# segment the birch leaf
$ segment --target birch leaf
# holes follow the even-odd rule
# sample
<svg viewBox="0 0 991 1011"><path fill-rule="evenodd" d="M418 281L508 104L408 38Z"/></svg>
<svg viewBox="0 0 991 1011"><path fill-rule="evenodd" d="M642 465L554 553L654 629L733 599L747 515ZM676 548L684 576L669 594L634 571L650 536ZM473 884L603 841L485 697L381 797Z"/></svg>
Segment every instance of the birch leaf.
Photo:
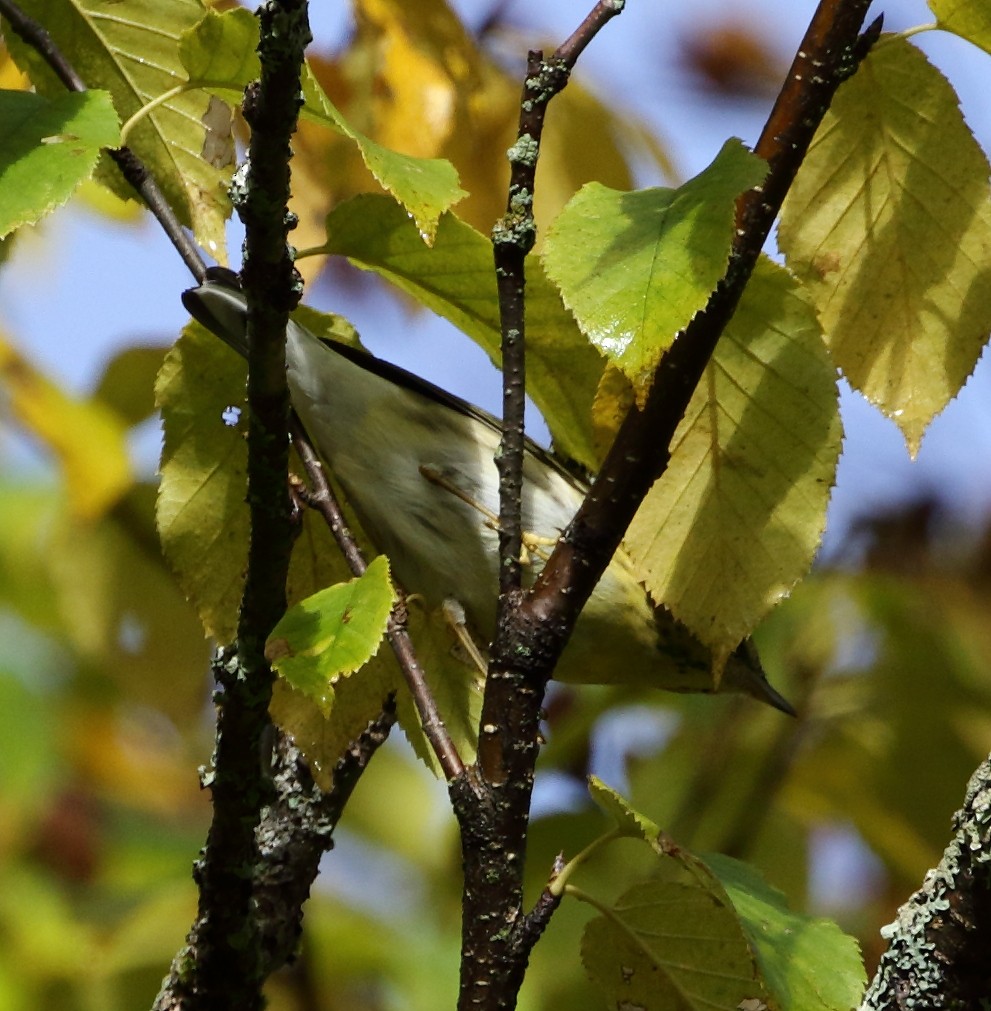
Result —
<svg viewBox="0 0 991 1011"><path fill-rule="evenodd" d="M852 79L841 87L785 202L778 239L791 270L805 283L817 307L833 357L851 384L897 423L914 455L931 420L958 392L975 366L991 326L991 194L988 161L965 124L951 86L917 49L904 40L888 39L875 48Z"/></svg>
<svg viewBox="0 0 991 1011"><path fill-rule="evenodd" d="M939 27L963 38L991 53L991 10L986 3L975 0L929 0L929 6L938 20Z"/></svg>
<svg viewBox="0 0 991 1011"><path fill-rule="evenodd" d="M661 356L677 334L705 304L726 268L732 242L736 197L760 182L766 172L767 164L746 150L738 140L729 140L709 167L677 189L654 188L624 193L590 182L573 198L552 226L542 256L543 265L588 339L641 390L649 381Z"/></svg>
<svg viewBox="0 0 991 1011"><path fill-rule="evenodd" d="M821 536L841 441L836 380L813 310L787 272L763 258L758 265L737 312L723 336L673 440L670 466L648 495L630 527L625 544L651 594L713 650L717 667L808 570Z"/></svg>

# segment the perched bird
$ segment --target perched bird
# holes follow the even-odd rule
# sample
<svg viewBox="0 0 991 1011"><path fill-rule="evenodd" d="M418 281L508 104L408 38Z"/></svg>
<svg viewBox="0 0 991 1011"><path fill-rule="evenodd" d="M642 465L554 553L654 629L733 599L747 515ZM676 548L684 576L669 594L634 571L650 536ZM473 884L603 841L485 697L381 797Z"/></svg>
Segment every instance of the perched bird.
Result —
<svg viewBox="0 0 991 1011"><path fill-rule="evenodd" d="M405 591L422 596L431 608L452 600L463 609L467 631L484 646L493 636L498 579L498 478L493 458L501 433L494 417L406 371L355 348L322 340L291 319L287 331L287 371L292 403L310 439L348 499L369 538L390 560L393 574ZM709 651L664 608L653 605L622 549L613 558L582 613L554 675L562 682L651 686L681 692L713 692L714 684ZM547 452L528 439L525 452L522 516L530 583L584 496L587 488ZM183 303L194 318L242 354L246 346L247 306L234 273L213 267L202 285L183 293ZM790 715L794 709L766 680L752 646L746 642L729 658L718 690L743 692Z"/></svg>

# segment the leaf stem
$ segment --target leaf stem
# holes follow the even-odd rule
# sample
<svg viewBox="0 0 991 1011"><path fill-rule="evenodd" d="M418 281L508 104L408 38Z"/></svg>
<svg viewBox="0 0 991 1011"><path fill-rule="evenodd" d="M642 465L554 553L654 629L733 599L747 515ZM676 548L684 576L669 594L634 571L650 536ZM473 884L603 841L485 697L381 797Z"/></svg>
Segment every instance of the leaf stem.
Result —
<svg viewBox="0 0 991 1011"><path fill-rule="evenodd" d="M568 862L564 866L553 878L547 888L553 895L558 896L562 895L568 886L568 880L574 872L601 848L624 835L618 827L614 828L593 840L587 846Z"/></svg>

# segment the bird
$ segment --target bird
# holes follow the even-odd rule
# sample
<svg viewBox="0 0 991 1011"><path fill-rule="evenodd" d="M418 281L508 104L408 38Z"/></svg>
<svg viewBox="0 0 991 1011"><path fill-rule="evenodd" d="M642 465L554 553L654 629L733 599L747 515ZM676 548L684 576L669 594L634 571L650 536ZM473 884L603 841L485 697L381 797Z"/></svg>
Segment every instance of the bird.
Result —
<svg viewBox="0 0 991 1011"><path fill-rule="evenodd" d="M422 598L430 608L445 607L463 617L465 632L483 650L494 634L498 578L498 475L493 461L502 432L495 417L408 371L352 346L320 338L290 317L286 335L287 378L292 405L311 442L344 493L372 545L388 557L393 575L405 592ZM793 716L794 708L767 680L751 641L745 640L729 658L717 686L710 650L664 608L651 600L626 552L617 550L581 614L553 676L567 684L630 685L693 693L740 692ZM526 583L531 585L549 551L580 505L589 487L552 454L527 437L524 448L522 511ZM184 292L181 300L191 316L241 354L246 354L247 303L234 271L213 266L199 285Z"/></svg>

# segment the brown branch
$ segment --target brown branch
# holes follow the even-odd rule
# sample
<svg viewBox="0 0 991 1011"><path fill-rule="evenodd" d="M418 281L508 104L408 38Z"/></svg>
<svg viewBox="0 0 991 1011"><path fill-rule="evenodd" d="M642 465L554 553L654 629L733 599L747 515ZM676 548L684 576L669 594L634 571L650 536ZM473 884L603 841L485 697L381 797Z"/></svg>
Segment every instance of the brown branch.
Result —
<svg viewBox="0 0 991 1011"><path fill-rule="evenodd" d="M415 704L424 733L448 781L464 773L464 765L442 719L418 661L404 619L404 607L400 604L393 609L387 628L387 637ZM364 557L347 525L332 487L328 481L321 462L295 413L291 423L293 441L307 474L311 487L302 494L306 504L320 512L348 565L354 575L360 575L367 569Z"/></svg>
<svg viewBox="0 0 991 1011"><path fill-rule="evenodd" d="M127 146L107 151L126 179L158 221L195 279L201 283L206 274L206 266L196 246L181 225L154 179L139 158ZM0 12L7 20L16 34L39 54L68 90L81 93L88 90L87 85L58 47L46 29L9 0L0 0Z"/></svg>
<svg viewBox="0 0 991 1011"><path fill-rule="evenodd" d="M484 699L477 765L451 784L452 801L461 825L465 876L460 1009L513 1008L529 954L528 937L538 937L540 922L529 923L522 913L522 876L528 813L537 749L538 714L546 684L582 608L619 545L622 536L651 485L667 466L671 438L745 287L783 199L840 82L852 73L874 38L857 39L870 0L821 0L756 149L770 164L764 184L739 200L736 239L726 274L708 304L677 337L660 366L644 409L628 415L591 491L544 568L532 592L524 596L511 589L501 594L497 636ZM533 188L523 189L514 168L514 183L503 233L516 233L512 243L495 236L501 300L514 310L502 332L513 338L522 317L522 260L532 235L525 218ZM548 60L545 90L533 88L532 61L521 109L521 123L533 110L527 105L552 89L569 68ZM587 42L581 30L567 44L576 55ZM500 259L501 245L515 246L517 262ZM513 156L525 155L523 129ZM592 15L614 6L599 3Z"/></svg>
<svg viewBox="0 0 991 1011"><path fill-rule="evenodd" d="M452 803L461 828L464 875L460 1009L507 1008L514 1006L531 950L559 902L548 892L528 915L522 914L522 882L531 792L538 749L539 716L546 680L531 679L520 665L516 647L522 642L514 626L522 595L522 538L521 515L524 445L525 371L525 260L534 243L533 197L539 148L549 101L565 87L577 57L603 26L622 9L622 1L600 0L569 40L546 61L540 52L530 52L521 101L517 141L510 151L511 173L506 215L495 226L492 237L500 312L504 396L502 438L496 460L499 473L500 588L496 635L482 703L477 764L451 783Z"/></svg>
<svg viewBox="0 0 991 1011"><path fill-rule="evenodd" d="M545 118L550 101L566 86L577 59L600 30L624 8L624 0L600 0L575 31L546 62L539 51L529 52L516 141L508 153L511 169L506 213L494 226L492 236L500 314L503 385L502 440L495 460L500 479L499 543L500 553L500 616L497 622L500 626L517 603L522 583L522 538L521 517L525 398L525 259L534 245L536 229L533 213L536 168Z"/></svg>

